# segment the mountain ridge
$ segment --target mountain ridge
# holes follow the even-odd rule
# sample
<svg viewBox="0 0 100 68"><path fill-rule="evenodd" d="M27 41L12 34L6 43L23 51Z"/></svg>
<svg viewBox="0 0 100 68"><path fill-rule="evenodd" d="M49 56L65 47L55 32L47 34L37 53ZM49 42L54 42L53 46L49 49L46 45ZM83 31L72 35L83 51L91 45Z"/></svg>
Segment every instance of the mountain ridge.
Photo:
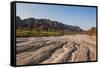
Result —
<svg viewBox="0 0 100 68"><path fill-rule="evenodd" d="M61 31L68 32L66 31L73 32L80 32L85 31L78 26L75 26L64 24L60 22L56 21L53 21L49 19L38 19L32 18L20 19L20 17L18 16L16 16L16 25L17 29L23 29L21 28L28 29L36 29L38 31L44 30L45 31Z"/></svg>

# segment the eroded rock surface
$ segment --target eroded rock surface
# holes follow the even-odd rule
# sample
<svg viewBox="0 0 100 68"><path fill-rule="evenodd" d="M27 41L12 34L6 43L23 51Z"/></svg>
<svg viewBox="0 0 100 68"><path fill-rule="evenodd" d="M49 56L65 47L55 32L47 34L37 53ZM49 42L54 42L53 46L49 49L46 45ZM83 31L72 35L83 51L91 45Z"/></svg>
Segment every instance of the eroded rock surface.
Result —
<svg viewBox="0 0 100 68"><path fill-rule="evenodd" d="M55 63L71 62L89 61L95 61L96 59L96 38L95 36L81 35L67 35L63 36L58 36L42 37L35 37L21 38L17 38L16 53L17 51L16 57L16 61L17 65L21 65L34 64L40 64Z"/></svg>

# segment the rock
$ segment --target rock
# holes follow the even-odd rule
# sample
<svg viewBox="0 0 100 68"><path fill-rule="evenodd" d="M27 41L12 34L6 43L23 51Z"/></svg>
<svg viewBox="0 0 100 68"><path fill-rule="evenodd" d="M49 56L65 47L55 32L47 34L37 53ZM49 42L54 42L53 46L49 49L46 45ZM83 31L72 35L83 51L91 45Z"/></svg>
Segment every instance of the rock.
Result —
<svg viewBox="0 0 100 68"><path fill-rule="evenodd" d="M31 18L23 19L23 20L19 18L21 17L17 16L16 19L16 23L17 23L16 27L20 29L22 28L25 29L35 29L39 31L41 30L48 31L63 31L61 32L66 31L64 32L68 31L75 32L80 32L85 31L78 26L67 25L57 21L53 21L49 19L39 19Z"/></svg>
<svg viewBox="0 0 100 68"><path fill-rule="evenodd" d="M36 64L46 64L55 63L74 62L89 61L96 61L96 40L95 38L91 38L91 36L85 35L68 35L64 36L60 36L54 37L56 36L48 37L27 37L27 39L25 38L20 38L20 39L18 38L16 39L17 41L20 40L20 44L18 41L16 48L18 49L16 49L17 51L15 52L21 52L17 54L16 55L16 61L17 65L21 65ZM92 42L93 44L90 43ZM92 37L94 37L93 35ZM87 43L88 41L88 45Z"/></svg>

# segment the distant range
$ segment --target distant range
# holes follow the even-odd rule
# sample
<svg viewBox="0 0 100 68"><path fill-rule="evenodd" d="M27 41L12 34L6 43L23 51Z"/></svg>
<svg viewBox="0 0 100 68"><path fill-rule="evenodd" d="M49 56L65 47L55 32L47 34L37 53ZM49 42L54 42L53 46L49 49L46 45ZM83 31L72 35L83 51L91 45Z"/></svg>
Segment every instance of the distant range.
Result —
<svg viewBox="0 0 100 68"><path fill-rule="evenodd" d="M23 20L19 18L21 17L17 16L16 17L16 25L17 29L34 29L48 31L62 31L67 32L65 31L76 32L81 32L86 31L82 29L78 26L76 26L60 23L62 22L54 21L53 21L49 19L39 19L31 18L23 19Z"/></svg>

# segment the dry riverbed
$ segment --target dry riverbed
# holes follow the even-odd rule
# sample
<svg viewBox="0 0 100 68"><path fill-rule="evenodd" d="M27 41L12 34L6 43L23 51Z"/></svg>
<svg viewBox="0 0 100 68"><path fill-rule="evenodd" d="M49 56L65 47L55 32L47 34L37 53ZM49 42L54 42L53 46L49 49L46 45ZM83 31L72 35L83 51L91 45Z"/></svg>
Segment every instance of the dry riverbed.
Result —
<svg viewBox="0 0 100 68"><path fill-rule="evenodd" d="M81 35L66 35L62 36L58 36L42 37L31 37L23 38L19 37L21 38L16 38L16 43L17 41L16 48L16 61L17 65L21 65L36 64L43 64L54 63L73 62L88 61L95 61L96 59L96 38L95 36Z"/></svg>

